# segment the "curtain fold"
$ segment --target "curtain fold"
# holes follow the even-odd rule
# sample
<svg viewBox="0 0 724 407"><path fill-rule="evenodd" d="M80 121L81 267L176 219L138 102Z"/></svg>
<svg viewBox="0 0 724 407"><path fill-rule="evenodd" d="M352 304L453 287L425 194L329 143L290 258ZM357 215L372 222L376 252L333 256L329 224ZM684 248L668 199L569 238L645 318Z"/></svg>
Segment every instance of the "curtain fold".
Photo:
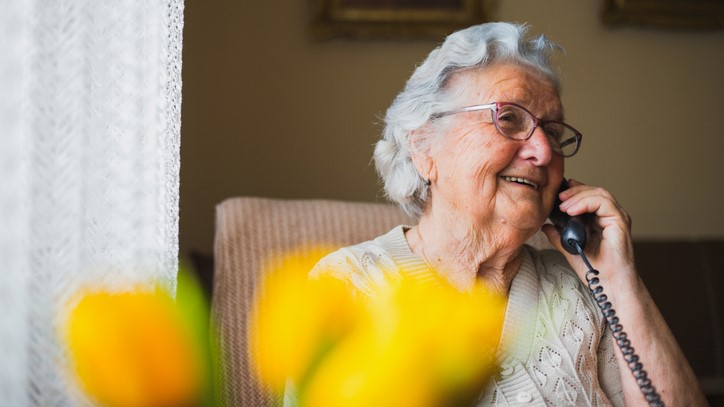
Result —
<svg viewBox="0 0 724 407"><path fill-rule="evenodd" d="M64 321L63 309L79 288L90 283L120 289L133 285L159 283L173 294L178 263L179 165L183 0L5 0L0 18L0 90L0 186L0 259L5 269L0 272L0 308L5 312L0 322L0 399L4 405L67 406L82 404L67 377L67 360L58 336Z"/></svg>

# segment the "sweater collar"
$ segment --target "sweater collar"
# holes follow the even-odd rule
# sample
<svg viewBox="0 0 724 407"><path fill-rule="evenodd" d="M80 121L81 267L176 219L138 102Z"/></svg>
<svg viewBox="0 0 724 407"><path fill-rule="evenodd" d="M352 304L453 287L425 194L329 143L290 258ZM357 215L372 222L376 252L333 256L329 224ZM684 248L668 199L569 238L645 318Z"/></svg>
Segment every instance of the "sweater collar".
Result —
<svg viewBox="0 0 724 407"><path fill-rule="evenodd" d="M385 248L392 258L403 278L421 282L429 282L437 284L441 283L440 278L426 262L419 256L412 251L405 238L405 232L411 228L411 226L403 225L399 225L386 234L374 239Z"/></svg>
<svg viewBox="0 0 724 407"><path fill-rule="evenodd" d="M536 327L536 317L538 313L538 300L539 282L530 248L524 245L523 249L521 265L511 283L506 312L501 338L501 347L498 355L499 361L508 356L521 360L527 360L530 355ZM400 271L402 277L422 282L432 282L441 285L441 279L425 261L411 250L405 238L405 233L411 226L399 225L384 235L377 238L378 243L385 247Z"/></svg>

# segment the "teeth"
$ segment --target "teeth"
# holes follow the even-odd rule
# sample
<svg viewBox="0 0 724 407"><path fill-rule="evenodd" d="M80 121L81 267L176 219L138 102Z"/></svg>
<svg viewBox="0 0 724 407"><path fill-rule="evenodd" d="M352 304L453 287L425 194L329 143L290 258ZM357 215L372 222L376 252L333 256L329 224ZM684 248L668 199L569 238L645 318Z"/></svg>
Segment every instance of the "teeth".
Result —
<svg viewBox="0 0 724 407"><path fill-rule="evenodd" d="M539 186L535 183L529 180L523 178L507 176L503 176L502 178L507 181L512 182L516 182L532 186L533 188L537 190Z"/></svg>

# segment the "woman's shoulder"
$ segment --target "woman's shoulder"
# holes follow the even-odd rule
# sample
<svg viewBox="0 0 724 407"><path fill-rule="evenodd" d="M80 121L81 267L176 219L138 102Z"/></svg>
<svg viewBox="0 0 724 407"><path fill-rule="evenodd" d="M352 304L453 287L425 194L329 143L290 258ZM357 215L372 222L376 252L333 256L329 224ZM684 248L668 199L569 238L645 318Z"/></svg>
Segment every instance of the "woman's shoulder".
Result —
<svg viewBox="0 0 724 407"><path fill-rule="evenodd" d="M392 279L399 278L399 272L390 250L394 251L394 247L389 247L398 241L401 236L404 242L404 235L403 226L397 226L389 232L370 240L353 245L341 248L323 257L310 272L310 278L318 278L322 276L334 277L347 283L366 294L371 293L375 287L386 284Z"/></svg>

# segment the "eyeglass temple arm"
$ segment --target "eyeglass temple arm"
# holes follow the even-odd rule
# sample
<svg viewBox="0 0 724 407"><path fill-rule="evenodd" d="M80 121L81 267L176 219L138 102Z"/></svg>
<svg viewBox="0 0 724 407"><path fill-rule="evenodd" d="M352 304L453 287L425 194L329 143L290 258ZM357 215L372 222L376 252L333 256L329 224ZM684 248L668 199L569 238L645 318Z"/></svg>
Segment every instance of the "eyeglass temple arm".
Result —
<svg viewBox="0 0 724 407"><path fill-rule="evenodd" d="M580 137L576 136L574 137L572 137L562 142L560 145L561 148L566 146L570 144L578 142L578 141Z"/></svg>
<svg viewBox="0 0 724 407"><path fill-rule="evenodd" d="M459 108L444 112L434 114L430 117L434 119L460 113L476 111L492 109L496 107L496 103L489 103L491 104L468 106Z"/></svg>

